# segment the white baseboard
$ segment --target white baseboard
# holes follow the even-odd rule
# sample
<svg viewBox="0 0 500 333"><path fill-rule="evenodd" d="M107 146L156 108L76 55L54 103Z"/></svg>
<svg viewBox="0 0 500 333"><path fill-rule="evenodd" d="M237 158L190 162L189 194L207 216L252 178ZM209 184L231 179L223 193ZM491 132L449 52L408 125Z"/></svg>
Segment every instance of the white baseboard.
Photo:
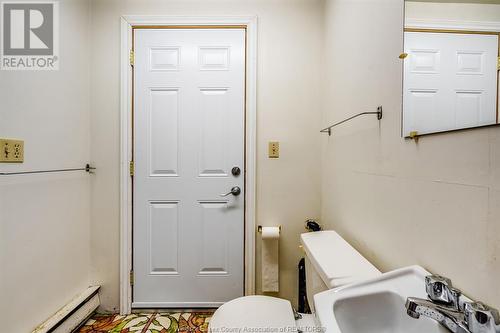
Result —
<svg viewBox="0 0 500 333"><path fill-rule="evenodd" d="M84 321L90 317L100 304L99 296L98 294L99 286L94 286L89 288L77 296L47 320L31 332L34 333L70 333L74 331L85 322Z"/></svg>

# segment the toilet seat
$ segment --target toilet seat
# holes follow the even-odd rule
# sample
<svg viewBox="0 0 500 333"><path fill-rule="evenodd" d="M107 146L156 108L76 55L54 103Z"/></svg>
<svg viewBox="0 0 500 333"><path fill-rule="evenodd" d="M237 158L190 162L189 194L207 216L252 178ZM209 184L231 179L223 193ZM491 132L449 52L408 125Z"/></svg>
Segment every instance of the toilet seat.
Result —
<svg viewBox="0 0 500 333"><path fill-rule="evenodd" d="M300 330L308 332L319 327L314 315L315 309L313 300L315 294L324 290L333 289L382 274L374 266L333 230L301 234L301 240L306 256L306 282L309 305L313 313L311 320L295 320L294 312L289 301L278 298L266 296L249 296L237 298L222 305L214 314L209 323L209 333L239 333L244 332L255 333L296 332Z"/></svg>
<svg viewBox="0 0 500 333"><path fill-rule="evenodd" d="M286 300L274 297L255 295L257 296L248 296L237 298L222 305L214 314L209 323L209 332L214 333L222 333L241 332L244 328L249 332L279 332L282 328L281 332L294 331L296 326L293 310L290 302Z"/></svg>

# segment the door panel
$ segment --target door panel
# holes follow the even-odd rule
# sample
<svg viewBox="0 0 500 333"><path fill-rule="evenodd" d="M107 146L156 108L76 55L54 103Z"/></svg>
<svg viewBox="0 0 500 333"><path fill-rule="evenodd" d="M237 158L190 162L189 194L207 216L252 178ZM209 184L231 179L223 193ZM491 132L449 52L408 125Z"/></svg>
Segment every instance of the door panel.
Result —
<svg viewBox="0 0 500 333"><path fill-rule="evenodd" d="M178 202L150 202L149 222L150 250L150 274L178 274L178 229L179 225L178 214Z"/></svg>
<svg viewBox="0 0 500 333"><path fill-rule="evenodd" d="M214 306L243 295L244 247L244 125L245 81L245 29L136 29L134 39L135 60L134 73L134 154L135 168L134 183L133 260L135 280L133 288L133 307L191 307ZM241 195L220 197L234 186L240 187ZM233 176L230 171L233 166L241 167L241 175Z"/></svg>
<svg viewBox="0 0 500 333"><path fill-rule="evenodd" d="M180 52L180 47L165 47L161 48L150 48L150 71L172 71L179 70Z"/></svg>
<svg viewBox="0 0 500 333"><path fill-rule="evenodd" d="M225 120L229 118L230 112L230 102L228 99L228 88L222 88L212 89L201 88L199 98L199 112L201 117L200 156L200 176L228 176L228 172L229 166L227 162L226 155L230 138Z"/></svg>
<svg viewBox="0 0 500 333"><path fill-rule="evenodd" d="M156 88L150 90L150 100L149 131L150 139L148 143L150 151L150 176L177 176L178 164L178 89L172 89L164 88L162 89Z"/></svg>
<svg viewBox="0 0 500 333"><path fill-rule="evenodd" d="M200 257L201 261L199 275L228 275L228 230L226 222L227 219L223 216L228 209L228 202L200 202L200 220L202 224L200 239L201 247L202 251Z"/></svg>

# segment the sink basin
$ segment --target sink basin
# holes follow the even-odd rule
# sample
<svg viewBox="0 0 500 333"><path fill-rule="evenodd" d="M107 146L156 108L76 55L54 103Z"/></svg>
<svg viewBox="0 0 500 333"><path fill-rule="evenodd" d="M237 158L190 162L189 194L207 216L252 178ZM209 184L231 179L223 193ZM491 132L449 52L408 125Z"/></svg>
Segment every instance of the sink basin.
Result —
<svg viewBox="0 0 500 333"><path fill-rule="evenodd" d="M424 277L431 274L419 266L412 266L385 273L377 278L320 293L313 296L318 319L325 332L334 333L450 333L437 323L426 318L414 319L406 315L405 302L407 297L415 297L426 298Z"/></svg>

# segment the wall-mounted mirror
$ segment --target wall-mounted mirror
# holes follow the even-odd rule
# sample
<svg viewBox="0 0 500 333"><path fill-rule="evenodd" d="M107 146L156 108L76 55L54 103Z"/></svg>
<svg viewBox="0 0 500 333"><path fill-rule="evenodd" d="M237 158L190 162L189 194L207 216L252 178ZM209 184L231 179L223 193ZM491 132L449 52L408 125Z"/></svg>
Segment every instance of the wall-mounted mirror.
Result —
<svg viewBox="0 0 500 333"><path fill-rule="evenodd" d="M404 52L401 56L404 60L403 105L402 133L404 137L499 124L499 97L500 35L500 0L437 0L431 1L425 0L415 1L406 0L405 5Z"/></svg>

